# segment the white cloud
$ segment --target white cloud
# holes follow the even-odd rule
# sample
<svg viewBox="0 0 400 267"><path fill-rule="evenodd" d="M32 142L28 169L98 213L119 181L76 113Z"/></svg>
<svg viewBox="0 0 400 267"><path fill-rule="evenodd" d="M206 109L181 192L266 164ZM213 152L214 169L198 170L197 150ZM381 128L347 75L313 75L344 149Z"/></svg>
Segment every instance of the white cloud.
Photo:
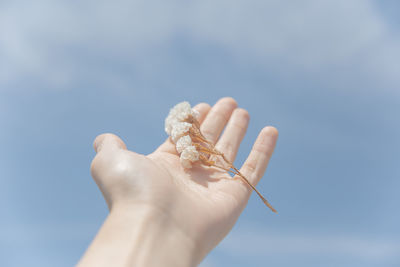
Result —
<svg viewBox="0 0 400 267"><path fill-rule="evenodd" d="M323 1L311 0L299 2L291 0L285 1L240 0L234 2L226 0L216 2L211 0L188 2L179 0L169 1L154 0L150 1L118 1L111 4L107 1L56 2L47 0L33 1L13 1L4 4L0 11L0 55L2 59L0 66L0 85L5 88L24 79L38 81L44 84L62 88L81 80L107 79L111 82L121 75L112 71L113 67L108 65L114 63L135 65L138 70L150 76L162 71L164 65L173 65L174 59L170 57L168 48L172 45L176 36L183 36L199 43L215 45L224 49L234 58L278 69L282 72L321 74L333 73L332 83L351 75L359 79L371 79L378 84L389 87L400 83L396 71L399 67L400 57L400 43L370 1ZM145 65L149 55L155 55L166 62L159 69Z"/></svg>
<svg viewBox="0 0 400 267"><path fill-rule="evenodd" d="M397 260L400 253L400 242L397 240L391 240L380 238L369 238L364 235L332 233L298 232L279 233L272 231L266 231L265 227L247 223L245 227L242 227L227 237L220 245L218 249L230 255L240 255L245 258L261 257L266 259L274 256L283 257L291 257L298 258L299 256L308 258L321 257L333 257L339 259L351 258L369 262L389 262Z"/></svg>

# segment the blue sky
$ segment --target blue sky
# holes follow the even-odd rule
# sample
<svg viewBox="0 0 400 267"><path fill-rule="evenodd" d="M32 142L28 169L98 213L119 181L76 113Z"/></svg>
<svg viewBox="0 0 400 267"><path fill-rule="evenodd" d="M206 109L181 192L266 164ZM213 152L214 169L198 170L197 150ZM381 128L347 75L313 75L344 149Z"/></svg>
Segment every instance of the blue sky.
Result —
<svg viewBox="0 0 400 267"><path fill-rule="evenodd" d="M258 186L278 210L278 216L269 212L254 195L233 231L202 263L202 267L227 266L347 266L351 267L396 266L400 265L400 200L399 127L400 97L400 21L397 16L400 5L395 1L260 1L256 0L220 1L112 1L1 1L0 6L0 170L0 206L2 213L0 224L0 266L70 266L76 263L107 215L107 208L88 170L93 155L92 142L96 134L113 131L124 139L129 149L142 153L150 153L164 140L163 121L170 107L183 100L213 103L222 96L232 96L251 113L251 122L236 163L241 165L259 131L264 125L274 125L281 131L277 147L266 174Z"/></svg>

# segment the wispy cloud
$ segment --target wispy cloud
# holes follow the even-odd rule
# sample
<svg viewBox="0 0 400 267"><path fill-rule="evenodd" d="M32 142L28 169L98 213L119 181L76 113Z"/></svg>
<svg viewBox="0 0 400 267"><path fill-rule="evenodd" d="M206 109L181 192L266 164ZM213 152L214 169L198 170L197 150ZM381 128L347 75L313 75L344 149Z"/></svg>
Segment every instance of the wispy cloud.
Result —
<svg viewBox="0 0 400 267"><path fill-rule="evenodd" d="M223 252L229 255L238 255L247 259L256 258L268 259L274 257L298 259L311 258L321 258L319 257L342 259L351 259L351 262L362 262L381 263L394 262L399 259L400 249L400 242L394 239L369 237L365 235L361 235L345 233L321 233L309 231L305 232L294 232L291 230L285 233L268 230L264 227L255 225L250 223L246 223L235 231L222 242L218 249Z"/></svg>
<svg viewBox="0 0 400 267"><path fill-rule="evenodd" d="M222 244L220 249L225 250L231 254L241 253L248 256L267 255L265 254L274 255L278 254L285 255L295 254L318 255L335 255L340 258L346 256L350 256L364 260L375 260L373 261L393 259L399 256L400 250L400 242L378 240L355 236L347 235L342 236L310 233L300 235L297 233L293 234L259 233L253 230L252 233L237 233ZM248 247L243 246L243 242L250 245Z"/></svg>
<svg viewBox="0 0 400 267"><path fill-rule="evenodd" d="M400 81L395 70L399 68L400 57L399 40L395 38L383 18L375 8L372 1L324 1L308 0L301 3L294 1L262 1L258 0L244 1L198 1L187 3L177 0L165 2L160 0L144 1L119 1L111 5L108 1L58 2L43 0L33 3L26 1L11 1L2 4L0 15L0 55L2 59L0 66L0 83L3 89L19 83L23 80L34 81L57 88L64 88L83 81L106 80L110 83L119 82L123 84L127 77L115 70L115 65L131 66L142 75L155 75L164 71L164 66L175 66L169 50L179 36L196 42L220 47L239 62L250 62L275 69L282 73L289 71L298 75L307 74L337 83L364 79L385 87L391 87ZM164 62L158 69L151 64L155 57Z"/></svg>

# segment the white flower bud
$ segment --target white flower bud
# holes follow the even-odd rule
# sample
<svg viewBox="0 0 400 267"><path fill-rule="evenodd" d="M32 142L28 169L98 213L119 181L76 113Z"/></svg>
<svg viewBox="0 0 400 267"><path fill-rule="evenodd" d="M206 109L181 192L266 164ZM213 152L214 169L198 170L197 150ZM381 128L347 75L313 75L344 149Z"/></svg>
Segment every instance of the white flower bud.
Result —
<svg viewBox="0 0 400 267"><path fill-rule="evenodd" d="M192 141L190 136L188 135L186 135L182 137L176 142L176 150L180 153L185 149L190 146L192 146Z"/></svg>
<svg viewBox="0 0 400 267"><path fill-rule="evenodd" d="M200 114L198 110L194 109L192 109L192 116L197 119L198 119Z"/></svg>
<svg viewBox="0 0 400 267"><path fill-rule="evenodd" d="M168 135L171 135L171 132L174 124L178 123L178 122L175 117L172 117L168 116L165 120L165 130Z"/></svg>
<svg viewBox="0 0 400 267"><path fill-rule="evenodd" d="M181 158L180 160L181 164L185 169L189 169L192 168L192 164L190 160L184 159Z"/></svg>
<svg viewBox="0 0 400 267"><path fill-rule="evenodd" d="M170 111L165 121L165 131L170 135L172 140L176 145L177 150L180 154L180 159L181 163L184 168L192 168L192 163L199 160L199 153L196 149L196 147L192 145L192 140L189 134L190 129L192 126L192 124L187 122L191 116L196 119L199 117L199 111L192 109L189 103L185 101L178 104L173 107Z"/></svg>
<svg viewBox="0 0 400 267"><path fill-rule="evenodd" d="M190 168L192 167L192 163L198 161L199 159L199 153L194 146L189 146L183 150L180 156L180 161L183 167L186 168Z"/></svg>
<svg viewBox="0 0 400 267"><path fill-rule="evenodd" d="M190 105L189 102L185 101L176 105L173 109L174 109L176 113L176 117L178 121L183 121L187 119L190 115L193 115L193 113Z"/></svg>
<svg viewBox="0 0 400 267"><path fill-rule="evenodd" d="M179 122L172 125L171 137L174 143L176 143L180 137L181 137L188 133L190 128L192 127L192 124L185 122Z"/></svg>
<svg viewBox="0 0 400 267"><path fill-rule="evenodd" d="M197 116L198 112L194 110L192 110L190 105L188 102L184 101L176 105L170 110L169 114L165 120L165 130L169 136L171 134L173 128L173 125L179 122L183 122L190 116Z"/></svg>

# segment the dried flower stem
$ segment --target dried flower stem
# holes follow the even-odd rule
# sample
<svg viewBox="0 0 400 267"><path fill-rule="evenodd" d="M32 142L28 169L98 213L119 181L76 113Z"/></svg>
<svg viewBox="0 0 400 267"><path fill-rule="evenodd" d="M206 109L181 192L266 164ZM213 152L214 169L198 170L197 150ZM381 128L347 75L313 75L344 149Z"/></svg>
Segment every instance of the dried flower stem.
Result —
<svg viewBox="0 0 400 267"><path fill-rule="evenodd" d="M221 156L222 158L229 167L230 168L226 168L218 165L213 161L208 160L205 156L200 155L200 161L204 164L208 166L212 166L226 171L238 176L253 190L254 190L267 207L271 209L272 212L278 213L267 200L249 181L233 164L233 163L228 160L224 154L216 149L213 143L212 143L204 137L199 128L201 126L196 119L192 117L188 118L188 122L192 123L193 125L189 132L189 134L193 141L197 141L198 142L193 144L199 152L202 152L206 154L211 155Z"/></svg>
<svg viewBox="0 0 400 267"><path fill-rule="evenodd" d="M196 120L197 113L193 110L188 102L184 101L174 106L170 111L165 121L165 130L171 137L172 142L176 144L176 149L180 156L180 161L183 168L187 169L192 168L192 164L198 161L207 166L219 168L235 175L241 178L251 189L255 191L265 204L274 212L276 211L261 194L238 169L234 166L232 162L228 160L224 154L216 149L213 143L208 140L203 135L200 130L200 123ZM209 159L211 155L218 156L225 162L220 166L214 161Z"/></svg>

